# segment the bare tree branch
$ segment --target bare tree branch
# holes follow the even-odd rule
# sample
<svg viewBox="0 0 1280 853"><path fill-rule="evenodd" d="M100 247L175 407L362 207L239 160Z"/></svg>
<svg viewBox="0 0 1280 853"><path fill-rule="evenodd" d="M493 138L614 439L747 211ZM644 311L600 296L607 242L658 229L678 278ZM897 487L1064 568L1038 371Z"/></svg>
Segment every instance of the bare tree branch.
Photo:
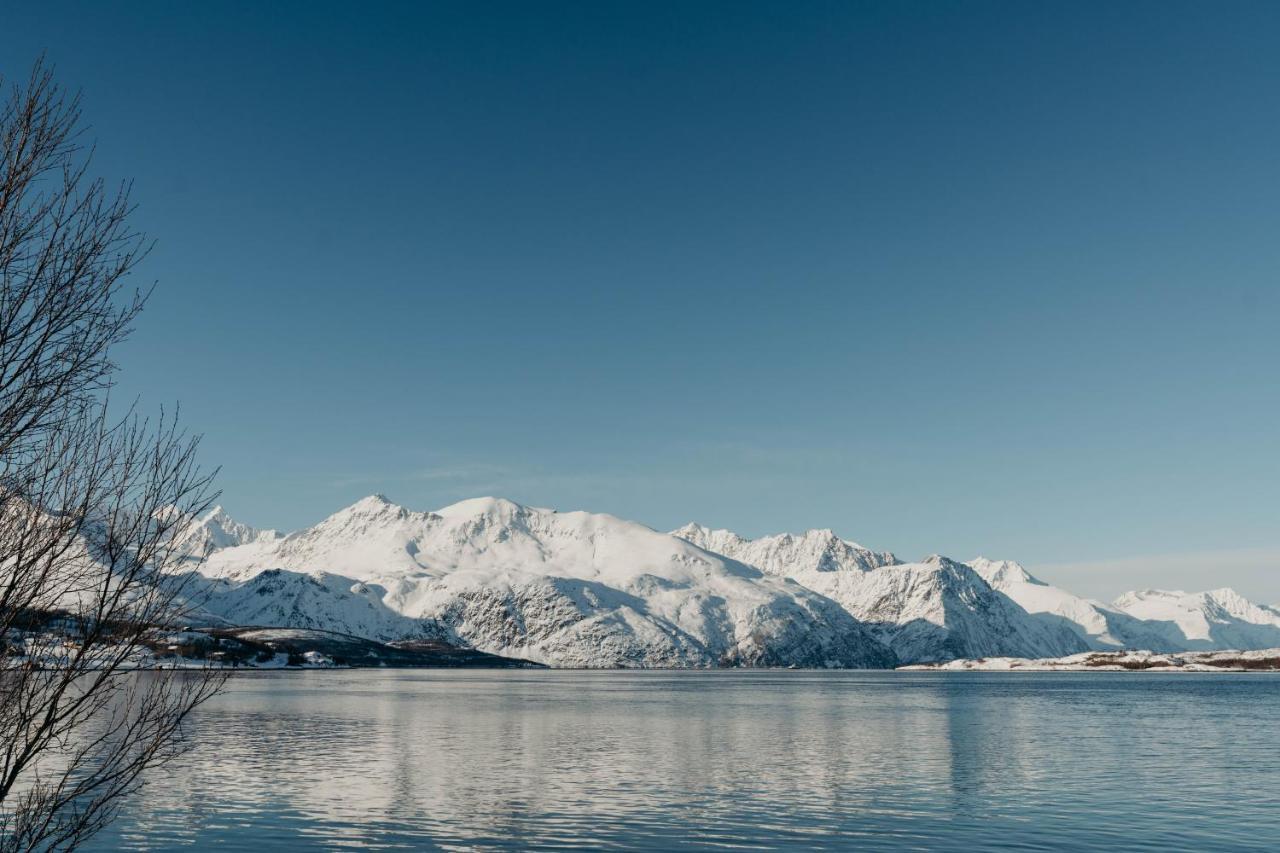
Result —
<svg viewBox="0 0 1280 853"><path fill-rule="evenodd" d="M126 338L150 291L125 289L124 280L148 251L145 239L127 225L132 208L126 184L114 190L88 175L92 152L81 146L79 97L63 92L42 60L23 84L11 86L0 110L0 850L71 849L105 826L148 769L173 758L184 747L183 726L192 711L216 692L222 681L215 670L138 673L139 650L185 621L191 606L188 572L171 571L190 557L181 550L184 527L212 502L211 479L196 465L197 440L186 435L172 415L149 421L132 409L114 419L109 415L110 347Z"/></svg>

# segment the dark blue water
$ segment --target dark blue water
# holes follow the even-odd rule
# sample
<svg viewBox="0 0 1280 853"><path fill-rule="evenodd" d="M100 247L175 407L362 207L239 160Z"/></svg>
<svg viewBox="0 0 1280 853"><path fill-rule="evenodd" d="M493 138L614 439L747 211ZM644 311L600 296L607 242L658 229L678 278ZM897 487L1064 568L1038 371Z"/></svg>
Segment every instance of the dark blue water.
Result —
<svg viewBox="0 0 1280 853"><path fill-rule="evenodd" d="M181 764L154 775L95 849L169 849L191 847L262 851L352 847L431 849L558 848L691 848L937 850L1273 850L1280 846L1280 676L1129 673L934 673L427 671L365 670L240 675L195 721L199 748Z"/></svg>

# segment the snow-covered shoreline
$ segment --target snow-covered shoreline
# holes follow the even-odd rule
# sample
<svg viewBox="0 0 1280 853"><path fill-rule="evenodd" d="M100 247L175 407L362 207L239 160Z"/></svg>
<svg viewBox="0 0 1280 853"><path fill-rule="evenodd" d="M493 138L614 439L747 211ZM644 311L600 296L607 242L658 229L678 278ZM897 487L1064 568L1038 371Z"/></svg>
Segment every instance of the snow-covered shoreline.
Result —
<svg viewBox="0 0 1280 853"><path fill-rule="evenodd" d="M953 660L948 662L915 664L898 667L899 671L982 671L1005 672L1015 671L1034 672L1058 671L1165 672L1257 672L1280 671L1280 648L1257 650L1236 650L1201 652L1161 653L1146 651L1087 652L1064 657L1035 659L1004 657Z"/></svg>

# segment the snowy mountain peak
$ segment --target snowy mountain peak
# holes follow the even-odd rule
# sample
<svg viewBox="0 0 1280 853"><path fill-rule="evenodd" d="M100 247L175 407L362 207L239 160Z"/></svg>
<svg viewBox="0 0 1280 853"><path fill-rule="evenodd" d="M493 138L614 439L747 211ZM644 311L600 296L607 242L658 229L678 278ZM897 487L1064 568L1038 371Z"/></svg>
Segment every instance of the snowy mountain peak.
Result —
<svg viewBox="0 0 1280 853"><path fill-rule="evenodd" d="M190 556L200 557L218 549L234 547L253 542L278 539L281 535L273 530L259 530L237 521L227 514L219 504L200 517L191 519L183 532L178 535L182 549Z"/></svg>
<svg viewBox="0 0 1280 853"><path fill-rule="evenodd" d="M359 500L339 512L358 513L382 512L389 508L401 508L381 493L374 493Z"/></svg>
<svg viewBox="0 0 1280 853"><path fill-rule="evenodd" d="M1208 599L1234 610L1244 610L1256 606L1242 595L1228 586L1207 591L1203 595Z"/></svg>
<svg viewBox="0 0 1280 853"><path fill-rule="evenodd" d="M504 498L487 496L464 500L434 511L434 515L450 520L483 517L494 519L512 519L533 512L551 512L525 506Z"/></svg>
<svg viewBox="0 0 1280 853"><path fill-rule="evenodd" d="M696 538L709 537L716 534L721 534L729 536L737 536L726 530L715 530L693 522L690 522L675 530L671 531L671 535L691 541Z"/></svg>
<svg viewBox="0 0 1280 853"><path fill-rule="evenodd" d="M1018 562L1009 560L991 560L984 557L978 557L971 560L966 563L995 588L1000 588L1001 584L1018 583L1043 584L1033 576Z"/></svg>
<svg viewBox="0 0 1280 853"><path fill-rule="evenodd" d="M337 511L324 520L321 524L345 523L355 519L364 519L402 516L408 513L407 509L391 501L382 494L373 494L360 499L346 507Z"/></svg>

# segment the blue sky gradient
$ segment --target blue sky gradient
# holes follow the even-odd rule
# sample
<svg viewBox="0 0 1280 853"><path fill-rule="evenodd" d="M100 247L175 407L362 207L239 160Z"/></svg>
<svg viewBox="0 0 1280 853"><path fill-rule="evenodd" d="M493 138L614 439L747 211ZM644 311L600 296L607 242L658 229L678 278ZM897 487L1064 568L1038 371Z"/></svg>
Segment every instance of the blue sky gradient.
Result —
<svg viewBox="0 0 1280 853"><path fill-rule="evenodd" d="M18 77L45 51L67 86L81 88L102 174L134 178L138 225L159 242L138 278L161 285L133 340L119 352L122 394L154 407L177 400L221 474L227 509L250 523L294 529L375 490L418 509L490 492L537 505L605 511L667 529L691 519L751 535L820 526L911 558L935 552L1074 566L1056 582L1111 596L1133 578L1087 571L1094 562L1232 550L1262 555L1227 571L1206 563L1201 583L1280 601L1280 382L1280 156L1280 5L1263 3L376 4L51 4L11 6L0 29L0 73Z"/></svg>

